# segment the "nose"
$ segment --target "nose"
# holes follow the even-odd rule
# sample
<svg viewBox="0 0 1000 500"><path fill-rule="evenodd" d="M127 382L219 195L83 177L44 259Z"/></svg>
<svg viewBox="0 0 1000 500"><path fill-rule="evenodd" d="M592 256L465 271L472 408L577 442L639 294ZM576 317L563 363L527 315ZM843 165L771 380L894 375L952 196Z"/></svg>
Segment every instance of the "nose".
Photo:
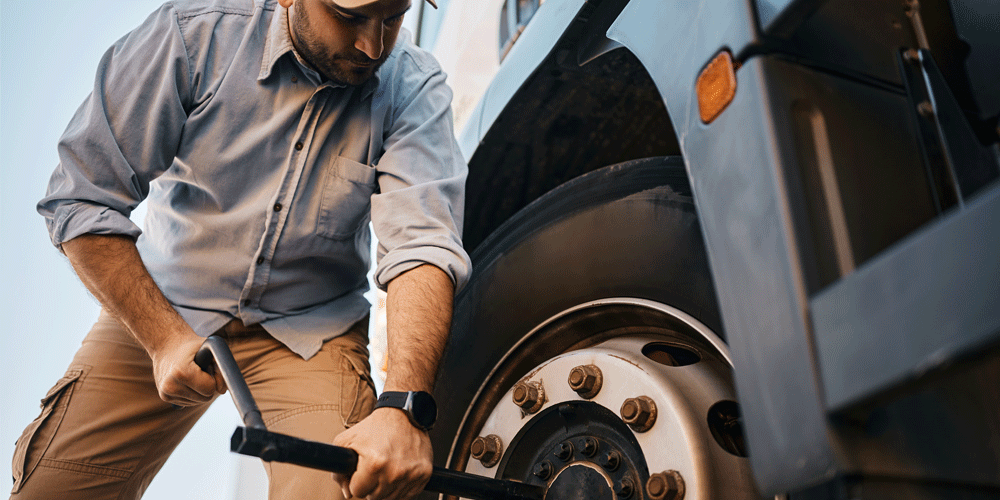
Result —
<svg viewBox="0 0 1000 500"><path fill-rule="evenodd" d="M381 55L384 49L383 44L383 32L384 28L382 22L377 19L373 19L363 27L359 29L355 44L356 48L364 53L371 59L378 59Z"/></svg>

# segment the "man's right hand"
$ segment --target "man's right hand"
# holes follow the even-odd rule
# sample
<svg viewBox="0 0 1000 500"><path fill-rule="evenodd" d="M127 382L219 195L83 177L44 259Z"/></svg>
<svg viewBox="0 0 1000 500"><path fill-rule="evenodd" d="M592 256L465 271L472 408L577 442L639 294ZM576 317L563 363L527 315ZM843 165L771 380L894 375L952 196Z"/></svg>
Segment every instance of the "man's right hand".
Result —
<svg viewBox="0 0 1000 500"><path fill-rule="evenodd" d="M213 375L206 373L195 363L194 357L205 340L192 332L177 334L164 340L162 344L149 353L153 362L153 373L159 395L164 401L180 406L192 406L210 401L217 394L224 394L227 387L219 370L215 370Z"/></svg>
<svg viewBox="0 0 1000 500"><path fill-rule="evenodd" d="M225 384L220 373L209 375L199 368L194 359L204 340L195 333L168 301L145 268L133 240L128 236L85 234L64 242L61 247L84 284L109 312L126 326L151 356L155 381L160 397L166 402L182 406L191 406L211 400L214 396L225 392Z"/></svg>

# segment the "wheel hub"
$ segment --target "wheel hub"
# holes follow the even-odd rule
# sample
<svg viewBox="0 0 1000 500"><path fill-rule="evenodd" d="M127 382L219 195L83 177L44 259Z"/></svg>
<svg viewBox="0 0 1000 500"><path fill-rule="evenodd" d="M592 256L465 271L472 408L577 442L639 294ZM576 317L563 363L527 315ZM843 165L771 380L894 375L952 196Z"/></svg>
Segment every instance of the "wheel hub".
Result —
<svg viewBox="0 0 1000 500"><path fill-rule="evenodd" d="M608 476L593 463L577 462L566 467L558 473L549 486L546 496L552 498L557 498L561 500L614 500L615 498Z"/></svg>
<svg viewBox="0 0 1000 500"><path fill-rule="evenodd" d="M523 426L515 437L509 441L510 445L498 467L498 476L547 487L550 492L548 497L561 500L576 499L631 498L637 484L642 484L648 479L649 473L639 444L622 420L610 410L598 404L585 401L571 401L552 406L542 411Z"/></svg>

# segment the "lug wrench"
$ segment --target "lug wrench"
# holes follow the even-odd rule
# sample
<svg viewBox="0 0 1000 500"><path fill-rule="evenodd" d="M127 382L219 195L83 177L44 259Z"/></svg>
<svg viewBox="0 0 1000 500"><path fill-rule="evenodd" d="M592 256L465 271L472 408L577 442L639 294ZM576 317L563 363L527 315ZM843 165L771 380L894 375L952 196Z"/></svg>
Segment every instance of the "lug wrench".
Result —
<svg viewBox="0 0 1000 500"><path fill-rule="evenodd" d="M349 475L356 470L358 455L351 449L298 438L268 431L263 421L261 413L224 339L217 336L209 336L195 357L196 362L206 373L213 373L215 366L219 369L245 426L237 428L230 441L231 452L257 457L264 461L289 463L320 470ZM432 475L424 490L477 500L503 499L512 500L543 500L545 495L544 487L508 480L496 479L452 470L434 466Z"/></svg>

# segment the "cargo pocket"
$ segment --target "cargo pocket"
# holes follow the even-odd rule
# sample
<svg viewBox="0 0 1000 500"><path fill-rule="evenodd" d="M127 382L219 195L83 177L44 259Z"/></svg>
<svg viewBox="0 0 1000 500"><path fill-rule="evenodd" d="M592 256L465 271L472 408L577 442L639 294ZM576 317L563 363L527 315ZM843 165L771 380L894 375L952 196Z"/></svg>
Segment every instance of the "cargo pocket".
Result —
<svg viewBox="0 0 1000 500"><path fill-rule="evenodd" d="M371 413L376 401L374 384L367 369L367 363L355 359L349 352L339 351L345 365L341 373L341 397L340 406L344 427L348 428L354 425Z"/></svg>
<svg viewBox="0 0 1000 500"><path fill-rule="evenodd" d="M326 238L340 240L352 238L370 219L370 202L376 188L376 168L342 157L337 157L325 170L323 180L323 188L316 229L317 234Z"/></svg>
<svg viewBox="0 0 1000 500"><path fill-rule="evenodd" d="M71 367L61 379L52 387L41 401L41 414L29 424L16 443L12 467L12 473L14 485L11 493L17 493L38 464L51 443L64 417L76 383L83 377L88 367Z"/></svg>

